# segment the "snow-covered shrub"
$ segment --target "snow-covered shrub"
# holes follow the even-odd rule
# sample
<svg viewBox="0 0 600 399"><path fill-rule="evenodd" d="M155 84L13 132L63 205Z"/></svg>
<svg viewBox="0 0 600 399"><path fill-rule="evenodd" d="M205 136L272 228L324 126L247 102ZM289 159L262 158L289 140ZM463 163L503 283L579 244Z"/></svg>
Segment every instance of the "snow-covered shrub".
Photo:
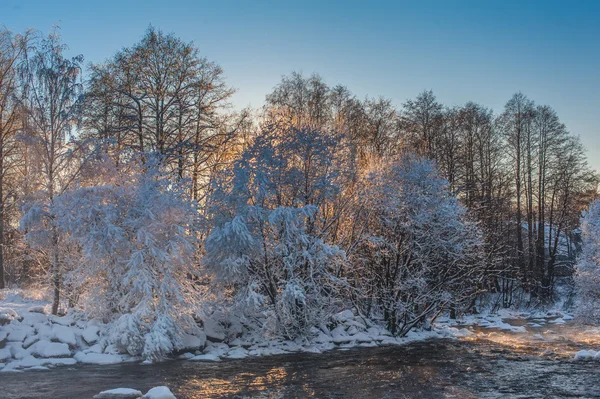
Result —
<svg viewBox="0 0 600 399"><path fill-rule="evenodd" d="M357 240L356 249L351 253L353 281L364 297L360 302L365 311L381 310L389 330L400 335L406 334L412 327L426 322L427 318L444 308L455 310L470 299L476 293L483 270L479 252L482 244L481 235L476 225L468 220L465 210L448 190L446 181L440 177L433 162L411 155L406 155L400 161L378 165L363 178L357 217L361 233Z"/></svg>
<svg viewBox="0 0 600 399"><path fill-rule="evenodd" d="M600 323L600 200L596 200L589 205L589 209L584 212L581 220L582 240L582 253L577 264L577 271L575 279L579 298L579 305L577 309L579 316L587 322L592 323Z"/></svg>
<svg viewBox="0 0 600 399"><path fill-rule="evenodd" d="M242 155L240 160L234 165L229 176L224 176L209 202L213 215L213 228L205 242L204 264L217 276L217 280L233 287L238 305L246 315L255 312L264 315L273 315L274 319L264 325L274 324L275 333L291 338L308 334L310 328L326 320L332 313L337 286L343 282L335 276L345 260L345 253L336 246L326 243L321 234L321 207L337 189L335 182L336 171L332 168L332 151L335 141L325 133L304 129L293 128L282 132L263 132Z"/></svg>
<svg viewBox="0 0 600 399"><path fill-rule="evenodd" d="M71 282L84 292L85 309L91 317L98 317L112 323L112 332L108 338L109 342L133 355L142 355L146 358L157 358L178 347L182 327L192 322L190 305L194 303L195 291L191 277L195 272L196 256L198 247L197 232L198 212L184 185L174 182L162 171L160 162L152 158L145 163L135 162L123 167L122 173L114 181L92 187L68 191L56 200L55 211L59 228L81 247L84 260L72 273Z"/></svg>

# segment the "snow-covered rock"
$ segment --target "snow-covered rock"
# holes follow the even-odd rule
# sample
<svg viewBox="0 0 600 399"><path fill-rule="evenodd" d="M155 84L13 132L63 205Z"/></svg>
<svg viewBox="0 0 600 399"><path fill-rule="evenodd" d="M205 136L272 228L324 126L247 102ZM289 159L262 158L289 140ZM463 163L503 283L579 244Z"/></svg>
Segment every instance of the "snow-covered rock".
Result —
<svg viewBox="0 0 600 399"><path fill-rule="evenodd" d="M10 349L5 347L0 349L0 362L8 361L8 360L12 358L12 354L10 350Z"/></svg>
<svg viewBox="0 0 600 399"><path fill-rule="evenodd" d="M100 344L95 344L84 350L85 353L104 353Z"/></svg>
<svg viewBox="0 0 600 399"><path fill-rule="evenodd" d="M337 344L345 343L353 341L352 340L352 339L346 332L343 326L339 325L331 332L332 336L332 340L331 341Z"/></svg>
<svg viewBox="0 0 600 399"><path fill-rule="evenodd" d="M217 355L213 354L201 354L203 355L198 355L191 358L188 360L195 361L218 361L222 360Z"/></svg>
<svg viewBox="0 0 600 399"><path fill-rule="evenodd" d="M581 350L575 354L574 360L589 360L593 359L596 354L596 352L591 350Z"/></svg>
<svg viewBox="0 0 600 399"><path fill-rule="evenodd" d="M94 344L98 341L100 329L98 326L97 326L92 325L85 328L82 333L83 340L89 345L93 345Z"/></svg>
<svg viewBox="0 0 600 399"><path fill-rule="evenodd" d="M45 323L49 323L48 316L44 314L40 313L25 313L21 322L21 324L30 326L31 327L35 327L41 325Z"/></svg>
<svg viewBox="0 0 600 399"><path fill-rule="evenodd" d="M139 398L143 395L141 391L129 388L117 388L115 389L103 391L93 397L93 399L135 399Z"/></svg>
<svg viewBox="0 0 600 399"><path fill-rule="evenodd" d="M45 314L45 311L44 306L40 305L36 305L31 307L28 309L28 312L32 313L36 313Z"/></svg>
<svg viewBox="0 0 600 399"><path fill-rule="evenodd" d="M228 353L227 351L226 357L232 359L242 359L247 357L249 352L245 349L241 347L235 347L237 348L232 348Z"/></svg>
<svg viewBox="0 0 600 399"><path fill-rule="evenodd" d="M24 340L22 345L24 349L26 349L30 347L32 345L40 340L42 338L38 335L30 335Z"/></svg>
<svg viewBox="0 0 600 399"><path fill-rule="evenodd" d="M182 338L182 345L181 350L192 350L203 349L206 343L206 336L204 332L201 332L199 335L184 334Z"/></svg>
<svg viewBox="0 0 600 399"><path fill-rule="evenodd" d="M28 335L30 335L34 334L34 330L30 327L26 326L17 326L12 329L8 329L6 330L10 332L9 333L7 337L7 341L12 342L23 342Z"/></svg>
<svg viewBox="0 0 600 399"><path fill-rule="evenodd" d="M19 319L19 315L18 314L15 310L11 309L4 308L0 308L0 326L2 326L11 323L14 319Z"/></svg>
<svg viewBox="0 0 600 399"><path fill-rule="evenodd" d="M71 356L71 352L68 345L64 343L52 342L45 340L40 340L31 346L28 350L29 353L37 357L47 358L58 357L67 357Z"/></svg>
<svg viewBox="0 0 600 399"><path fill-rule="evenodd" d="M83 363L103 365L110 364L115 364L123 362L123 356L115 354L97 353L89 352L87 353L82 351L77 353L73 356L77 362Z"/></svg>
<svg viewBox="0 0 600 399"><path fill-rule="evenodd" d="M339 322L344 322L348 320L354 320L354 316L355 317L352 311L347 309L339 313L334 316L336 320L341 321Z"/></svg>
<svg viewBox="0 0 600 399"><path fill-rule="evenodd" d="M52 323L57 324L64 326L71 326L75 324L73 318L69 316L62 316L49 315L48 318Z"/></svg>
<svg viewBox="0 0 600 399"><path fill-rule="evenodd" d="M219 321L212 318L207 318L203 321L204 323L204 332L208 340L214 342L223 342L226 336L225 334L225 330L223 326Z"/></svg>
<svg viewBox="0 0 600 399"><path fill-rule="evenodd" d="M371 342L373 341L373 338L370 336L362 332L360 332L350 337L352 340L360 343Z"/></svg>
<svg viewBox="0 0 600 399"><path fill-rule="evenodd" d="M145 399L176 399L176 398L167 386L160 386L159 387L155 387L149 390L142 398Z"/></svg>
<svg viewBox="0 0 600 399"><path fill-rule="evenodd" d="M52 325L52 331L53 337L59 342L67 344L72 347L75 347L77 343L75 335L73 329L64 325Z"/></svg>

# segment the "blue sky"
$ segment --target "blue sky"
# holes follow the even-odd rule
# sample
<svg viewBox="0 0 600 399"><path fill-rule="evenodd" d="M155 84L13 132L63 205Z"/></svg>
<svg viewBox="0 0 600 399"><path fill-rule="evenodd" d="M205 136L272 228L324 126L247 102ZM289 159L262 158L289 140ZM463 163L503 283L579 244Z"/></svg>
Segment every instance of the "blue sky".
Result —
<svg viewBox="0 0 600 399"><path fill-rule="evenodd" d="M136 43L150 24L196 44L203 55L223 66L229 84L239 89L233 100L236 107L260 106L265 96L282 77L293 71L318 72L330 84L345 83L358 97L383 95L400 104L425 89L432 89L443 104L456 105L472 100L499 111L514 92L522 91L537 103L552 105L572 132L580 136L587 149L591 165L600 171L600 1L452 1L296 1L127 1L54 1L0 0L0 24L14 31L34 27L46 32L57 22L61 26L62 34L72 53L83 54L87 62L98 62L110 57L117 49Z"/></svg>

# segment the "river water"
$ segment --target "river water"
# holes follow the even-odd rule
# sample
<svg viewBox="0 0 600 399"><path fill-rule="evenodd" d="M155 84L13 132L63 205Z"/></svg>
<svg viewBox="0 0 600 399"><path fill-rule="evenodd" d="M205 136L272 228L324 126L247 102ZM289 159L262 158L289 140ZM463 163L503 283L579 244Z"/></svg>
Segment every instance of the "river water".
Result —
<svg viewBox="0 0 600 399"><path fill-rule="evenodd" d="M580 349L600 349L600 335L598 330L590 330L572 323L561 325L546 324L542 321L512 320L511 325L526 325L527 332L512 332L493 329L474 328L472 335L458 340L435 339L398 346L336 350L320 354L302 353L208 363L175 360L152 365L124 364L109 366L91 366L59 367L52 370L0 374L0 399L29 398L75 399L89 398L101 391L118 387L129 387L145 391L154 386L167 385L180 398L420 398L600 398L600 361L573 361L573 356Z"/></svg>

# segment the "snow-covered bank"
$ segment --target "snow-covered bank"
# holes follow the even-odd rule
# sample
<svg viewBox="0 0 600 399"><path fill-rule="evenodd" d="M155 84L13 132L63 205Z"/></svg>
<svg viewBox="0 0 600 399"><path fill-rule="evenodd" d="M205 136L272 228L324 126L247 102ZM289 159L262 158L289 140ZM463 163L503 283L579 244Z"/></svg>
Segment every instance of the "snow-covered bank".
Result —
<svg viewBox="0 0 600 399"><path fill-rule="evenodd" d="M203 329L183 336L183 345L173 356L192 361L213 361L298 352L318 353L330 350L387 345L399 345L430 338L462 338L473 334L468 326L499 329L519 333L526 332L525 327L510 324L505 321L510 319L554 316L553 322L559 324L569 319L569 315L558 313L527 313L503 310L497 314L468 316L458 321L440 316L428 331L411 331L404 338L395 337L377 322L356 315L349 309L337 314L329 324L311 330L311 338L302 340L265 339L264 335L251 332L237 320L231 319L224 321L222 316L204 320ZM88 320L79 312L60 317L47 315L48 305L44 301L24 297L21 291L4 290L0 303L0 371L42 370L61 365L72 365L77 363L110 364L143 360L124 353L106 339L107 326L96 320Z"/></svg>

